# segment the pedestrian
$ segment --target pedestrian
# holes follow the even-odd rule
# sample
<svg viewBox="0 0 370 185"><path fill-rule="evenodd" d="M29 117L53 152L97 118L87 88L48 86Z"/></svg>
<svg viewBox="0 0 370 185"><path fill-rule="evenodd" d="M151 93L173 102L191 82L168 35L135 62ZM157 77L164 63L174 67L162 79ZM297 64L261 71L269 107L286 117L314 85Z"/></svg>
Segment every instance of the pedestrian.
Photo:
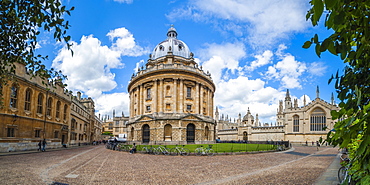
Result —
<svg viewBox="0 0 370 185"><path fill-rule="evenodd" d="M42 151L45 151L46 144L47 144L45 139L43 139L42 144Z"/></svg>
<svg viewBox="0 0 370 185"><path fill-rule="evenodd" d="M134 142L133 145L131 149L130 150L130 154L132 154L136 152L136 144Z"/></svg>
<svg viewBox="0 0 370 185"><path fill-rule="evenodd" d="M319 141L316 141L317 150L319 150L320 145Z"/></svg>
<svg viewBox="0 0 370 185"><path fill-rule="evenodd" d="M39 151L43 150L41 149L42 143L41 139L38 143L38 151Z"/></svg>

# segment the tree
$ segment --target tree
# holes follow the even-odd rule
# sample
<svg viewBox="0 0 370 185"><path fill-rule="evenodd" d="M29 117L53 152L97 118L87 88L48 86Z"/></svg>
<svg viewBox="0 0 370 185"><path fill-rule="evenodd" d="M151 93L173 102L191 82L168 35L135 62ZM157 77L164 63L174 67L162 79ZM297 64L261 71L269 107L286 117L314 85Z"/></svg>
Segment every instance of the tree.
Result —
<svg viewBox="0 0 370 185"><path fill-rule="evenodd" d="M311 20L313 26L317 26L319 21L323 14L325 15L325 27L333 31L331 35L321 41L316 33L309 41L304 42L303 48L308 48L314 43L316 53L319 57L322 52L328 51L333 54L339 56L344 63L347 64L341 75L338 72L329 79L328 84L335 80L335 87L340 101L339 106L341 110L331 112L332 118L341 120L335 123L334 130L329 132L327 141L335 146L342 148L348 148L350 152L350 173L354 179L362 184L370 184L370 131L369 127L370 115L370 86L370 5L370 1L362 0L310 0L312 6L305 17Z"/></svg>
<svg viewBox="0 0 370 185"><path fill-rule="evenodd" d="M25 64L26 68L31 71L32 77L38 76L43 79L44 83L48 80L60 81L67 77L58 72L53 69L46 69L46 68L42 61L49 58L35 53L38 46L38 37L41 31L50 32L54 32L54 39L59 42L65 41L69 50L71 46L69 42L71 37L66 35L66 30L70 27L69 22L64 20L63 16L66 14L70 15L70 11L74 10L74 7L68 10L62 5L60 0L1 0L0 3L0 85L6 84L8 80L10 80L15 72L15 64L16 62Z"/></svg>

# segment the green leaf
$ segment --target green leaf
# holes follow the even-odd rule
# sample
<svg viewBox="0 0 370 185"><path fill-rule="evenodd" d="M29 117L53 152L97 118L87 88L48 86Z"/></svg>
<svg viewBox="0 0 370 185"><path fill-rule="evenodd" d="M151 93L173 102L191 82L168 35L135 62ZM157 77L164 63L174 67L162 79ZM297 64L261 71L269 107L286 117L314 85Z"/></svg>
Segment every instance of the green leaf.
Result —
<svg viewBox="0 0 370 185"><path fill-rule="evenodd" d="M334 24L336 25L340 25L344 22L345 12L344 11L340 11L342 12L338 12L340 13L334 17Z"/></svg>
<svg viewBox="0 0 370 185"><path fill-rule="evenodd" d="M312 42L310 41L306 41L302 47L303 48L307 49L308 48L311 46Z"/></svg>
<svg viewBox="0 0 370 185"><path fill-rule="evenodd" d="M321 48L319 43L317 43L315 47L315 51L318 57L320 58L321 52L320 53L320 48Z"/></svg>
<svg viewBox="0 0 370 185"><path fill-rule="evenodd" d="M313 25L317 25L317 23L319 20L322 14L324 9L324 5L322 0L314 0L312 1L314 6L313 7L314 10L313 21L315 24Z"/></svg>
<svg viewBox="0 0 370 185"><path fill-rule="evenodd" d="M336 4L337 0L325 0L325 5L327 10L329 10Z"/></svg>

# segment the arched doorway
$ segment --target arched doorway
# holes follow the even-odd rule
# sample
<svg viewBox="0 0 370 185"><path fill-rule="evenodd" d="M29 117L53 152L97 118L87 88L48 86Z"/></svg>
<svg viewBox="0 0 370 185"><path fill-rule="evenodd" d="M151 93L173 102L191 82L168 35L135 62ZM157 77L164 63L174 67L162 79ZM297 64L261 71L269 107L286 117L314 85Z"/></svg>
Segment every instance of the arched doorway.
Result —
<svg viewBox="0 0 370 185"><path fill-rule="evenodd" d="M188 142L193 143L195 140L195 125L193 124L189 124L187 125L186 138L187 142L190 143Z"/></svg>
<svg viewBox="0 0 370 185"><path fill-rule="evenodd" d="M248 136L247 132L243 132L243 139L244 141L248 141Z"/></svg>
<svg viewBox="0 0 370 185"><path fill-rule="evenodd" d="M134 127L132 127L131 130L131 135L130 133L131 137L131 141L134 141Z"/></svg>
<svg viewBox="0 0 370 185"><path fill-rule="evenodd" d="M164 126L164 141L172 141L172 126L169 124L168 124Z"/></svg>
<svg viewBox="0 0 370 185"><path fill-rule="evenodd" d="M145 124L144 126L143 124L142 131L142 142L145 143L149 143L150 139L150 129L149 125Z"/></svg>
<svg viewBox="0 0 370 185"><path fill-rule="evenodd" d="M207 126L206 125L205 129L204 133L205 131L204 136L204 138L207 142L209 139L209 127Z"/></svg>

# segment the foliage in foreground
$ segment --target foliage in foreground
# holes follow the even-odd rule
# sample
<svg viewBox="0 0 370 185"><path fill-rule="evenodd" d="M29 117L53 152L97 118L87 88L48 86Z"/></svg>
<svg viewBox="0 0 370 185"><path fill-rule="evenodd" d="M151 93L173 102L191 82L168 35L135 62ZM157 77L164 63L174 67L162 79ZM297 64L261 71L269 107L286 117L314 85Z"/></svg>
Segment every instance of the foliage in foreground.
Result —
<svg viewBox="0 0 370 185"><path fill-rule="evenodd" d="M328 51L333 54L339 56L347 65L344 70L342 75L337 74L329 79L329 83L335 79L335 87L337 91L340 102L339 106L341 110L331 112L333 119L340 119L335 125L334 130L329 132L327 141L335 146L340 146L340 148L348 148L350 152L350 174L361 184L370 184L370 135L369 124L370 118L369 114L370 110L370 55L370 1L358 0L311 0L312 7L308 12L306 18L311 20L313 27L317 25L323 13L325 13L325 27L335 32L321 42L317 34L309 41L304 42L303 48L309 48L314 42L316 54L320 57L321 52Z"/></svg>
<svg viewBox="0 0 370 185"><path fill-rule="evenodd" d="M71 38L70 36L66 35L66 30L70 27L69 22L64 20L64 15L66 14L70 15L70 12L75 8L67 9L62 4L60 0L24 0L20 1L10 0L1 0L0 3L0 84L3 85L12 79L13 75L15 72L15 63L23 63L30 72L33 77L37 76L43 79L43 84L48 85L45 81L55 81L60 82L67 77L62 75L60 71L58 72L53 69L48 70L42 62L43 60L48 60L48 56L43 56L35 53L39 45L39 40L38 38L41 32L49 32L54 33L53 38L59 42L65 41L69 50L71 46L69 42ZM50 83L53 84L62 84L60 83Z"/></svg>

